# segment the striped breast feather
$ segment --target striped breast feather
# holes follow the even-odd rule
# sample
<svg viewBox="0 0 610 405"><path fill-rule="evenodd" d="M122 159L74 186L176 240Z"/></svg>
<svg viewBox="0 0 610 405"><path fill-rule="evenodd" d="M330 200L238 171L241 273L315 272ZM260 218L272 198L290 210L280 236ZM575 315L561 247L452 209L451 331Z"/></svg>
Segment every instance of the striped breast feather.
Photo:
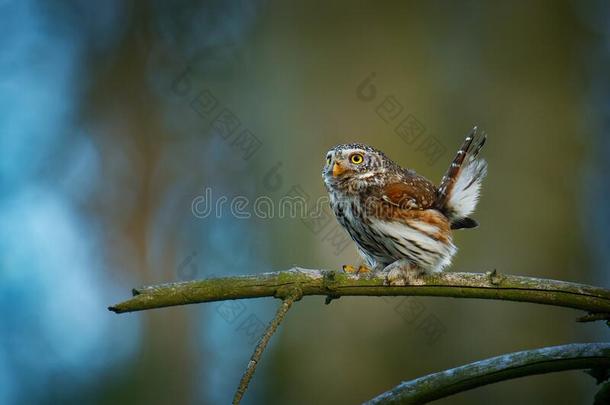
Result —
<svg viewBox="0 0 610 405"><path fill-rule="evenodd" d="M396 253L395 261L401 258L408 258L420 267L427 270L434 271L440 271L451 263L451 259L457 250L450 237L440 238L435 236L443 231L431 223L413 219L406 222L396 221L373 220L371 226L375 229L376 233L381 234L385 239L383 243Z"/></svg>

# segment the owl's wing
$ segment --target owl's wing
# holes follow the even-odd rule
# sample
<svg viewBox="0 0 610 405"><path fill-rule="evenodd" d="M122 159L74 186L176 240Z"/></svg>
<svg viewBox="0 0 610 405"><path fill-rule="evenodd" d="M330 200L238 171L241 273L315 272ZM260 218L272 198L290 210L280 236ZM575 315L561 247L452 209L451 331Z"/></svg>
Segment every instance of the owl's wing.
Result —
<svg viewBox="0 0 610 405"><path fill-rule="evenodd" d="M403 236L407 235L410 239L407 243L428 246L429 250L442 249L452 246L450 239L450 223L447 217L440 211L435 208L436 190L433 184L419 175L412 178L406 177L402 182L390 184L385 187L382 199L392 210L379 210L379 216L382 221L378 226L387 226L392 223L395 229L400 229L399 234ZM401 228L401 224L406 226Z"/></svg>
<svg viewBox="0 0 610 405"><path fill-rule="evenodd" d="M400 182L392 183L386 186L382 190L382 194L381 199L390 205L404 209L419 210L429 209L433 207L436 199L436 190L433 184L423 177L418 175L413 175Z"/></svg>

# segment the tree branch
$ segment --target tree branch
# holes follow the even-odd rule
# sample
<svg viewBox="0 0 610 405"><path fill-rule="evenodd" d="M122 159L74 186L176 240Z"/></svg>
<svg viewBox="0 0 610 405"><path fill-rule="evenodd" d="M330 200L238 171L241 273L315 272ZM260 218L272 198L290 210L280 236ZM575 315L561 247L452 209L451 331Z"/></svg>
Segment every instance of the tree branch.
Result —
<svg viewBox="0 0 610 405"><path fill-rule="evenodd" d="M110 307L109 310L121 313L179 305L226 300L265 297L281 298L281 292L287 288L299 288L303 295L320 295L336 298L343 296L441 296L461 298L480 298L527 302L579 309L595 315L582 317L580 321L606 320L610 319L610 290L593 286L547 279L505 275L496 272L480 273L460 273L446 272L423 276L416 285L402 286L385 286L383 276L375 275L364 277L337 271L326 271L295 268L287 271L274 272L251 275L208 279L144 287L133 290L133 298Z"/></svg>
<svg viewBox="0 0 610 405"><path fill-rule="evenodd" d="M365 405L414 404L422 404L481 386L510 379L526 376L567 370L582 369L603 369L607 379L607 370L610 365L610 343L594 343L592 344L572 344L518 352L491 358L429 375L405 382L369 401Z"/></svg>
<svg viewBox="0 0 610 405"><path fill-rule="evenodd" d="M294 302L299 300L302 296L301 290L294 289L290 291L287 291L277 312L274 318L269 324L265 332L259 341L249 362L234 396L233 405L238 405L246 391L262 355L270 339L275 332Z"/></svg>
<svg viewBox="0 0 610 405"><path fill-rule="evenodd" d="M233 403L238 404L247 388L262 354L270 339L294 301L306 295L321 295L327 297L326 302L344 296L437 296L507 300L559 306L582 310L589 313L577 319L582 322L610 319L610 290L592 286L555 280L499 274L495 271L486 273L438 273L424 276L407 286L387 286L382 274L355 275L342 272L294 268L284 271L156 285L134 289L133 298L107 308L116 313L123 313L172 306L226 300L266 297L281 298L283 302L256 348L236 392ZM405 382L369 402L371 404L416 403L426 402L483 385L516 377L564 370L592 368L597 376L607 376L610 363L610 344L575 344L515 353L497 357Z"/></svg>

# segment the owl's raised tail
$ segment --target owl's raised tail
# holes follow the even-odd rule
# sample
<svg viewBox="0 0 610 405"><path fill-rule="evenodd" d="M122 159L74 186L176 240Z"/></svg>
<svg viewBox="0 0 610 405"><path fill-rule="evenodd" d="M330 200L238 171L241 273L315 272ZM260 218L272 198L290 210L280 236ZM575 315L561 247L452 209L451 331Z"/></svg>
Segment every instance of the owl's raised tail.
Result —
<svg viewBox="0 0 610 405"><path fill-rule="evenodd" d="M486 133L478 133L477 127L475 126L465 140L445 174L438 189L438 195L436 203L436 207L450 219L452 229L469 228L477 227L478 223L468 216L475 210L479 198L482 181L487 172L487 162L482 159L478 159L478 155L486 140Z"/></svg>

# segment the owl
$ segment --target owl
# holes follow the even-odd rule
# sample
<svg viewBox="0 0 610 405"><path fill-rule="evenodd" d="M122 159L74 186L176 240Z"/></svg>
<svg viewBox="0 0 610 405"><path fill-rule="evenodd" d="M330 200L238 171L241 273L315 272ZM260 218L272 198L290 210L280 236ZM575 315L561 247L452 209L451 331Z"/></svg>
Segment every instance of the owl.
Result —
<svg viewBox="0 0 610 405"><path fill-rule="evenodd" d="M476 126L465 139L438 187L424 177L412 170L403 168L375 148L362 144L345 144L337 146L328 151L323 172L323 179L329 195L330 205L338 221L345 229L356 244L359 252L369 266L365 269L384 273L387 284L394 285L413 284L422 274L442 271L449 265L457 250L452 239L452 230L477 227L478 223L470 217L477 205L483 179L487 172L487 162L478 156L487 136L478 132Z"/></svg>

